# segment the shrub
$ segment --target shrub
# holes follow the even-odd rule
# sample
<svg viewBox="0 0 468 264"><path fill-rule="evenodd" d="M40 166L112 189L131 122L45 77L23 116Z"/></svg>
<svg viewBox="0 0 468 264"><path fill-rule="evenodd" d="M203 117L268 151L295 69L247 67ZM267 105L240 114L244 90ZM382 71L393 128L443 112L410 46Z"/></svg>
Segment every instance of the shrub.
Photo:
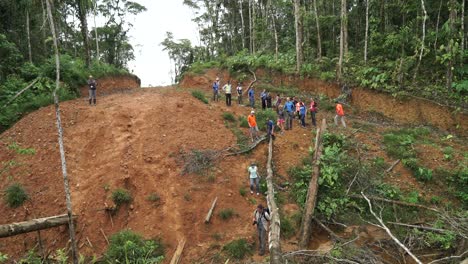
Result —
<svg viewBox="0 0 468 264"><path fill-rule="evenodd" d="M231 113L227 112L224 112L223 115L222 114L224 120L231 122L235 122L236 120L235 116Z"/></svg>
<svg viewBox="0 0 468 264"><path fill-rule="evenodd" d="M22 205L28 198L27 192L26 191L21 184L17 183L16 183L6 188L5 193L5 199L8 206L12 208L16 208Z"/></svg>
<svg viewBox="0 0 468 264"><path fill-rule="evenodd" d="M244 197L247 193L247 190L243 187L239 189L239 191L240 195Z"/></svg>
<svg viewBox="0 0 468 264"><path fill-rule="evenodd" d="M401 197L401 192L399 188L395 186L388 184L387 184L384 183L377 186L377 191L386 198L397 200L399 200Z"/></svg>
<svg viewBox="0 0 468 264"><path fill-rule="evenodd" d="M235 211L231 208L226 208L228 209L224 209L219 212L219 215L221 219L226 220L230 219L231 218L235 215Z"/></svg>
<svg viewBox="0 0 468 264"><path fill-rule="evenodd" d="M227 252L228 255L235 259L242 259L247 255L251 255L253 250L253 246L245 239L237 239L239 240L234 240L230 242L223 247L223 250Z"/></svg>
<svg viewBox="0 0 468 264"><path fill-rule="evenodd" d="M420 167L416 170L415 174L416 178L421 181L425 181L426 182L432 180L432 170L427 168L421 167Z"/></svg>
<svg viewBox="0 0 468 264"><path fill-rule="evenodd" d="M117 206L119 206L126 203L130 203L132 199L131 195L128 190L121 188L117 188L119 189L114 190L112 194L112 199L116 205Z"/></svg>
<svg viewBox="0 0 468 264"><path fill-rule="evenodd" d="M245 128L249 128L248 122L246 117L242 116L241 116L238 118L239 122L239 126Z"/></svg>
<svg viewBox="0 0 468 264"><path fill-rule="evenodd" d="M261 110L256 112L256 119L259 130L266 131L266 123L268 119L271 119L273 121L275 121L277 119L277 115L275 111L271 109L267 109L265 110Z"/></svg>
<svg viewBox="0 0 468 264"><path fill-rule="evenodd" d="M448 161L452 159L453 157L453 155L454 151L452 147L448 146L444 148L443 151L444 156L444 160L448 160Z"/></svg>
<svg viewBox="0 0 468 264"><path fill-rule="evenodd" d="M280 223L281 221L280 229L282 237L288 239L294 236L296 231L296 230L291 220L287 217L280 215Z"/></svg>
<svg viewBox="0 0 468 264"><path fill-rule="evenodd" d="M204 93L202 91L198 90L194 90L193 92L192 90L192 96L196 98L202 102L206 104L210 103L209 102L207 98L206 98Z"/></svg>
<svg viewBox="0 0 468 264"><path fill-rule="evenodd" d="M110 239L110 243L106 253L105 254L105 260L109 263L160 263L164 258L164 250L160 240L145 240L139 235L129 230L123 230L113 235Z"/></svg>
<svg viewBox="0 0 468 264"><path fill-rule="evenodd" d="M22 148L15 142L13 142L7 147L11 150L15 150L16 152L16 153L24 155L34 155L36 152L34 148Z"/></svg>
<svg viewBox="0 0 468 264"><path fill-rule="evenodd" d="M150 193L152 194L148 195L147 200L154 203L159 203L161 201L161 197L156 193L152 192L154 193Z"/></svg>

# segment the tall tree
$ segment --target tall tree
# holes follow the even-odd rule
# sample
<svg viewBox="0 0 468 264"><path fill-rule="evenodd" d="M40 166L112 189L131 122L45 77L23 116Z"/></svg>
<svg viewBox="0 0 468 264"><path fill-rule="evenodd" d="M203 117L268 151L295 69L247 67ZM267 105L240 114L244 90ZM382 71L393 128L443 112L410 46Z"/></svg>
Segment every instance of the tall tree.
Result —
<svg viewBox="0 0 468 264"><path fill-rule="evenodd" d="M421 0L421 8L423 12L423 13L422 34L420 52L419 53L418 61L414 74L413 78L413 82L416 80L418 72L421 62L424 51L425 46L426 26L427 13L424 0Z"/></svg>
<svg viewBox="0 0 468 264"><path fill-rule="evenodd" d="M453 76L453 68L455 56L454 52L454 48L455 38L454 39L455 31L455 25L457 16L456 13L456 4L457 4L456 0L450 0L449 3L449 35L447 48L447 52L449 55L448 64L447 62L446 84L446 88L449 90L453 89L452 88Z"/></svg>
<svg viewBox="0 0 468 264"><path fill-rule="evenodd" d="M315 0L313 0L313 6L315 14L316 27L317 35L317 56L318 60L321 60L322 56L322 50L321 37L320 28L319 15L317 5L317 1Z"/></svg>
<svg viewBox="0 0 468 264"><path fill-rule="evenodd" d="M86 64L89 68L91 59L90 58L90 49L88 32L88 28L87 15L89 8L89 0L76 0L77 14L80 21L80 26L84 49L85 54L84 54Z"/></svg>
<svg viewBox="0 0 468 264"><path fill-rule="evenodd" d="M98 30L96 22L97 12L97 0L95 0L93 4L93 14L95 33L96 51L96 60L99 60L100 58L99 41L98 34Z"/></svg>
<svg viewBox="0 0 468 264"><path fill-rule="evenodd" d="M296 72L300 72L302 66L303 60L303 54L302 43L303 39L302 32L302 26L301 9L300 0L294 0L294 12L295 22L296 42Z"/></svg>
<svg viewBox="0 0 468 264"><path fill-rule="evenodd" d="M369 23L369 0L366 0L366 17L365 34L365 38L364 55L364 60L365 64L367 64L368 50L368 41Z"/></svg>
<svg viewBox="0 0 468 264"><path fill-rule="evenodd" d="M72 216L73 216L72 206L69 183L68 177L66 160L63 139L63 130L61 122L61 118L58 94L58 91L60 87L60 61L59 54L57 37L56 32L54 21L52 14L50 0L45 0L47 7L47 12L54 45L56 68L56 86L53 93L56 117L56 121L58 132L58 140L61 160L62 172L64 184L66 199L67 215L68 213L69 231L71 244L72 258L74 264L78 264L78 251L75 236L75 230Z"/></svg>
<svg viewBox="0 0 468 264"><path fill-rule="evenodd" d="M343 62L345 55L346 57L347 49L347 11L346 0L341 0L341 16L340 37L340 51L339 58L337 75L337 79L340 81L342 80L343 70Z"/></svg>

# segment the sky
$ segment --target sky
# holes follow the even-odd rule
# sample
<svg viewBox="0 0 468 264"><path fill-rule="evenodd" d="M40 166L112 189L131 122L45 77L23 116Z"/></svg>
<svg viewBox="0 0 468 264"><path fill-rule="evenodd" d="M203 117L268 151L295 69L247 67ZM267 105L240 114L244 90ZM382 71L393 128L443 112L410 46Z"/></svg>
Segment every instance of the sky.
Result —
<svg viewBox="0 0 468 264"><path fill-rule="evenodd" d="M182 39L188 39L195 45L199 45L197 25L190 20L194 17L193 11L188 7L183 4L183 0L135 0L147 8L147 11L129 19L134 25L130 32L131 37L130 42L134 48L135 60L130 62L128 66L130 70L140 78L142 82L142 87L167 85L171 85L171 70L172 66L167 53L160 44L165 39L167 31L173 32L175 40Z"/></svg>

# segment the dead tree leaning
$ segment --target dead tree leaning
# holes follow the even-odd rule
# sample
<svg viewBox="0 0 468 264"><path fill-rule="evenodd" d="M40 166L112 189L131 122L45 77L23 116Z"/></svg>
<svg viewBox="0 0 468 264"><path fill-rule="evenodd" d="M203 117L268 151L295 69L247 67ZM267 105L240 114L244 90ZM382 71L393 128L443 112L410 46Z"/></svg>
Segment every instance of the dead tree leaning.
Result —
<svg viewBox="0 0 468 264"><path fill-rule="evenodd" d="M60 109L59 104L59 100L57 92L60 87L60 63L56 32L55 28L54 19L52 15L50 0L46 0L47 10L51 32L53 37L53 41L55 54L56 68L56 85L55 89L53 93L56 117L56 121L58 132L58 139L61 162L62 172L64 183L65 192L70 236L73 263L76 264L78 263L78 256L77 245L75 237L75 233L73 219L71 198L69 185L64 147L63 140L63 129L61 123Z"/></svg>
<svg viewBox="0 0 468 264"><path fill-rule="evenodd" d="M283 264L283 259L281 250L280 237L280 219L278 206L276 204L274 194L273 173L272 164L273 141L270 137L269 144L269 151L267 163L267 175L266 179L267 185L267 201L269 209L270 209L271 217L269 233L269 239L270 261L271 264Z"/></svg>
<svg viewBox="0 0 468 264"><path fill-rule="evenodd" d="M311 223L312 223L318 189L318 180L320 172L319 162L323 148L322 143L322 136L325 132L327 127L325 118L324 120L323 118L321 127L317 129L313 162L314 164L312 176L310 181L305 205L305 209L303 219L301 225L299 240L299 248L305 248L308 244L310 239L311 231Z"/></svg>

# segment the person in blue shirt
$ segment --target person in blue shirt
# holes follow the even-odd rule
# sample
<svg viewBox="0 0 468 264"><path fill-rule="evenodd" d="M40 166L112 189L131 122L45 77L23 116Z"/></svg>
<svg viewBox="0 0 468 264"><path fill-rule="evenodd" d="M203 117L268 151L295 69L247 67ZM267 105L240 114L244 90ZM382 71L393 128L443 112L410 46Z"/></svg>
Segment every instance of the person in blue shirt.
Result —
<svg viewBox="0 0 468 264"><path fill-rule="evenodd" d="M294 114L295 108L293 103L289 97L288 97L286 102L284 106L286 120L286 130L292 130L292 126Z"/></svg>
<svg viewBox="0 0 468 264"><path fill-rule="evenodd" d="M249 99L250 105L253 109L255 106L255 100L254 96L255 96L254 88L252 87L251 87L248 92Z"/></svg>
<svg viewBox="0 0 468 264"><path fill-rule="evenodd" d="M266 108L266 103L267 93L265 89L264 89L260 95L261 99L261 101L262 109L265 110Z"/></svg>
<svg viewBox="0 0 468 264"><path fill-rule="evenodd" d="M213 89L213 101L219 101L219 77L217 77L215 82L214 82L212 87Z"/></svg>
<svg viewBox="0 0 468 264"><path fill-rule="evenodd" d="M306 112L306 108L303 102L301 100L300 104L300 108L299 110L301 126L302 126L304 129L306 125L305 120Z"/></svg>
<svg viewBox="0 0 468 264"><path fill-rule="evenodd" d="M267 127L267 138L269 139L271 136L273 140L275 138L274 133L274 123L271 119L267 118L266 129Z"/></svg>

